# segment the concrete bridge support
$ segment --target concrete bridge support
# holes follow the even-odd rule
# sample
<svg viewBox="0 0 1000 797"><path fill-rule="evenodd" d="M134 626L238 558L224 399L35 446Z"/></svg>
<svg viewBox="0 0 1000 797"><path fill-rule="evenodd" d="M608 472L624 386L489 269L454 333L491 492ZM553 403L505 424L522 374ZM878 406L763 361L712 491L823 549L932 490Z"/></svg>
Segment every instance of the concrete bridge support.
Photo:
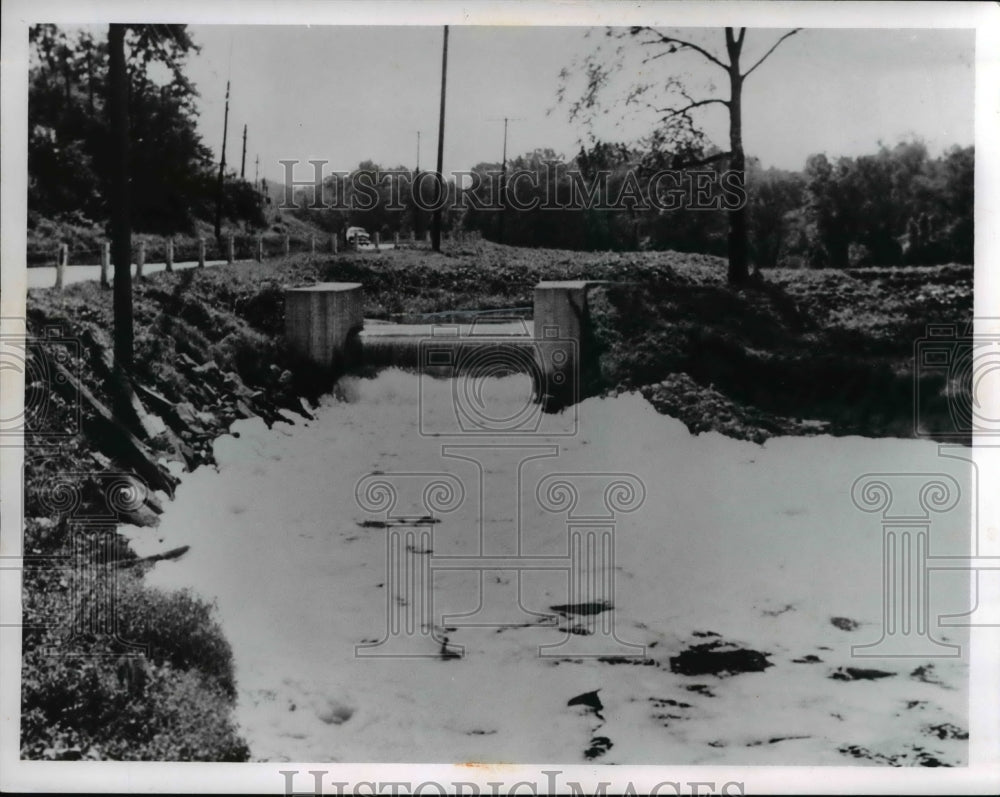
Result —
<svg viewBox="0 0 1000 797"><path fill-rule="evenodd" d="M336 372L349 363L348 346L350 337L364 326L361 283L320 283L312 286L289 289L285 291L285 333L292 351L305 362L323 371Z"/></svg>
<svg viewBox="0 0 1000 797"><path fill-rule="evenodd" d="M543 281L536 286L534 293L534 337L539 359L539 372L536 379L536 392L546 411L557 410L575 403L581 398L581 348L589 322L587 300L588 281Z"/></svg>

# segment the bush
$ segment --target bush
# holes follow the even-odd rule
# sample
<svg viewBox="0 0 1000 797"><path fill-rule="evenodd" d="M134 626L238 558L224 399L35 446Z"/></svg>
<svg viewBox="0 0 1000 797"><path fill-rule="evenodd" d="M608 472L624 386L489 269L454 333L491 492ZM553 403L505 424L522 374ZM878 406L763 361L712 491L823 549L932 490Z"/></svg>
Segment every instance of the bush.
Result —
<svg viewBox="0 0 1000 797"><path fill-rule="evenodd" d="M212 617L212 607L186 592L167 593L145 587L137 571L118 571L116 635L87 633L67 619L93 609L95 604L74 604L72 586L60 570L25 570L25 631L23 637L21 755L28 759L158 760L245 761L250 754L230 717L235 691L231 651ZM148 645L148 656L134 655L121 641ZM93 627L103 627L107 618L94 617Z"/></svg>
<svg viewBox="0 0 1000 797"><path fill-rule="evenodd" d="M177 669L196 670L216 682L219 688L230 697L235 697L236 692L231 649L218 624L212 616L213 607L186 590L172 593L166 593L134 581L128 581L121 587L118 611L119 633L122 639L148 645L148 658L157 663L168 662Z"/></svg>
<svg viewBox="0 0 1000 797"><path fill-rule="evenodd" d="M278 345L273 336L267 336L246 327L233 332L211 347L211 356L223 371L235 371L247 384L263 384L268 380L269 366L278 360Z"/></svg>

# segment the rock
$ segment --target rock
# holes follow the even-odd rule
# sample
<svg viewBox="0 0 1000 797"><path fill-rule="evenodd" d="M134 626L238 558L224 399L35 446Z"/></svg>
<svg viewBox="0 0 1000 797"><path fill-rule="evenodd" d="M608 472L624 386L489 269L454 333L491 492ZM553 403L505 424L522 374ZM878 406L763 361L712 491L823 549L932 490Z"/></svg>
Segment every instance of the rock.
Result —
<svg viewBox="0 0 1000 797"><path fill-rule="evenodd" d="M203 364L192 369L192 373L204 377L215 379L221 378L221 372L219 367L214 360L209 360Z"/></svg>
<svg viewBox="0 0 1000 797"><path fill-rule="evenodd" d="M848 667L844 668L839 668L828 677L834 680L850 681L861 680L875 680L896 675L896 673L874 669Z"/></svg>
<svg viewBox="0 0 1000 797"><path fill-rule="evenodd" d="M160 519L158 515L151 509L148 506L144 505L137 508L120 511L119 516L125 522L138 527L155 527L159 525Z"/></svg>
<svg viewBox="0 0 1000 797"><path fill-rule="evenodd" d="M111 469L112 465L112 460L99 452L93 451L90 455L93 460L100 466L105 469Z"/></svg>
<svg viewBox="0 0 1000 797"><path fill-rule="evenodd" d="M176 361L177 365L186 370L192 370L198 367L198 363L185 353L182 352L177 354Z"/></svg>
<svg viewBox="0 0 1000 797"><path fill-rule="evenodd" d="M610 603L603 602L592 602L551 606L550 609L564 615L595 615L614 608Z"/></svg>
<svg viewBox="0 0 1000 797"><path fill-rule="evenodd" d="M235 396L244 399L251 399L253 393L236 373L232 372L225 372L222 377L222 384Z"/></svg>
<svg viewBox="0 0 1000 797"><path fill-rule="evenodd" d="M738 674L748 672L760 672L773 665L767 658L767 654L744 648L739 648L729 643L717 641L709 643L696 645L669 659L671 672L684 675L698 675L711 674L720 676Z"/></svg>
<svg viewBox="0 0 1000 797"><path fill-rule="evenodd" d="M592 760L601 756L614 746L609 738L604 736L597 736L591 739L590 747L583 753L588 760Z"/></svg>
<svg viewBox="0 0 1000 797"><path fill-rule="evenodd" d="M576 695L568 701L567 706L582 705L592 709L597 713L603 710L603 705L598 695L600 689Z"/></svg>

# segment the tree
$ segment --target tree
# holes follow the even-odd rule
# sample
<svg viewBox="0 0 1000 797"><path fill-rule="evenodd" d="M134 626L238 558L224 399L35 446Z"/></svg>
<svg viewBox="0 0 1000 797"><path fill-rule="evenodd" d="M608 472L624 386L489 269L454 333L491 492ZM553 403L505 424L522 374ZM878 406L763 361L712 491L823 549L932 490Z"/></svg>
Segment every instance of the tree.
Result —
<svg viewBox="0 0 1000 797"><path fill-rule="evenodd" d="M108 219L113 167L120 155L110 128L109 87L110 60L106 40L87 28L69 33L53 25L36 25L29 30L32 57L29 74L29 211L52 218ZM131 221L137 230L166 233L192 229L200 198L207 191L214 192L214 183L207 185L203 173L211 170L212 156L197 134L197 93L184 74L185 57L196 48L182 25L128 25L122 33L130 141Z"/></svg>
<svg viewBox="0 0 1000 797"><path fill-rule="evenodd" d="M109 68L107 105L114 156L111 170L110 213L111 248L115 271L113 304L115 365L120 376L130 371L133 365L134 341L131 269L131 196L130 183L134 167L130 155L132 133L130 122L133 116L142 119L144 115L129 108L130 82L126 61L125 44L127 25L111 23L108 35ZM139 58L141 68L134 77L141 84L146 80L145 70L151 60L161 60L172 69L175 79L182 78L178 57L193 46L182 25L144 25L136 27L132 53Z"/></svg>
<svg viewBox="0 0 1000 797"><path fill-rule="evenodd" d="M672 74L664 82L632 84L626 95L626 104L638 104L656 113L661 129L659 137L679 151L692 151L704 146L705 138L692 115L693 111L713 105L721 105L727 108L729 116L729 150L706 159L678 160L674 168L687 168L726 159L733 174L733 186L739 189L745 188L745 160L742 124L742 89L747 78L788 38L801 30L797 28L783 34L744 72L741 65L746 29L726 27L724 33L726 56L716 55L706 46L648 26L635 26L621 33L608 28L607 36L620 40L635 42L642 51L650 53L642 59L643 66L666 56L687 52L697 54L701 59L725 72L729 86L729 99L712 96L696 99L691 96L684 81ZM584 64L587 83L581 97L570 106L571 119L585 118L599 106L599 94L609 85L611 76L622 69L624 62L621 56L624 48L619 46L609 64L600 49L586 58ZM731 284L741 284L749 278L747 207L742 204L728 211L728 279ZM658 89L674 97L667 106L645 99L656 95ZM560 88L559 99L564 97L564 88ZM569 73L563 70L564 81Z"/></svg>
<svg viewBox="0 0 1000 797"><path fill-rule="evenodd" d="M121 373L132 369L134 342L131 267L131 230L129 192L129 143L128 81L125 58L125 25L112 23L109 28L108 45L110 62L108 88L108 105L112 138L116 153L111 183L110 210L111 253L115 271L113 304L114 322L114 345L115 365Z"/></svg>

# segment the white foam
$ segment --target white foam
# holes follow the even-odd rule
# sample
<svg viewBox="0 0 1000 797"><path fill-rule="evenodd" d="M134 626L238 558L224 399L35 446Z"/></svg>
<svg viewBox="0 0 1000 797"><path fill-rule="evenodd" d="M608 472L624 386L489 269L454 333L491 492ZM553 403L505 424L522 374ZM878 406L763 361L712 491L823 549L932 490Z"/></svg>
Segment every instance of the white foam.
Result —
<svg viewBox="0 0 1000 797"><path fill-rule="evenodd" d="M535 461L521 471L526 484L548 473L622 472L636 475L647 488L642 509L617 519L616 624L621 639L645 645L659 666L612 665L592 660L557 664L537 657L537 646L561 639L557 629L460 630L448 636L467 650L463 660L360 660L354 646L385 633L385 531L358 525L370 516L355 503L355 484L372 471L453 473L475 494L478 475L470 463L441 455L442 444L482 445L483 437L421 436L421 421L443 427L454 420L455 384L389 369L373 379L349 378L318 408L316 420L267 430L259 420L240 421L214 445L219 470L203 468L186 475L158 530L166 546L191 545L183 560L157 564L149 580L163 586L191 588L218 603L222 625L233 647L240 690L239 719L256 758L320 761L580 761L594 734L613 740L601 763L852 764L836 748L851 743L892 754L914 743L961 762L965 743L928 737L922 728L945 721L966 728L964 660L935 660L935 672L948 688L913 680L909 675L923 660L852 660L850 646L879 639L881 624L881 529L878 516L860 513L850 501L850 485L863 472L944 471L968 485L968 473L927 442L824 437L771 439L764 447L711 434L692 437L678 420L659 415L638 394L584 402L572 411L546 419L555 434L504 440L519 445L559 446L559 456ZM773 668L724 679L671 674L668 660L696 641L695 632L709 631L770 656ZM488 537L501 541L517 514L515 463L510 451L478 452L491 486L484 527ZM538 554L565 551L566 518L541 511L526 486L522 522L525 549ZM477 506L470 501L434 528L435 553L468 555L478 544ZM475 578L456 572L435 580L435 611L470 611L476 604ZM531 573L522 580L524 605L540 610L566 602L565 573ZM968 489L964 505L935 525L933 547L942 554L967 551ZM508 377L484 390L490 418L518 412L525 398L523 377ZM961 578L934 577L934 613L967 609L967 586ZM840 682L828 676L843 666L873 667L897 673L879 681ZM599 688L604 720L567 700ZM851 633L832 626L830 617L849 617L861 625ZM706 683L715 697L684 689L693 683ZM658 707L650 698L675 700L688 706ZM822 663L796 664L791 659L818 654ZM419 512L416 499L398 512Z"/></svg>

